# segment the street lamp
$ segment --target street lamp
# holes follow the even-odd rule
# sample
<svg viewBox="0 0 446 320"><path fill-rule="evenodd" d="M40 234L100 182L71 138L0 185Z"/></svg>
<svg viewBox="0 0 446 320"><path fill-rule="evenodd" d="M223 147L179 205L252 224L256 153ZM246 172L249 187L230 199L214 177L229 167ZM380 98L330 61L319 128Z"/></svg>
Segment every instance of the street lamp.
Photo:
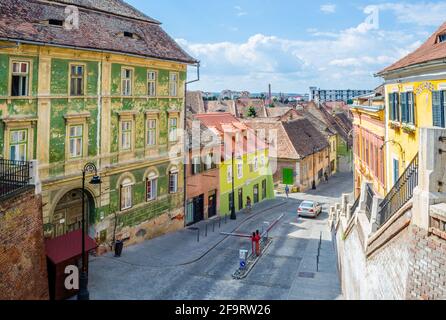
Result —
<svg viewBox="0 0 446 320"><path fill-rule="evenodd" d="M89 184L96 185L101 184L101 179L98 175L98 171L96 165L92 163L87 163L82 172L83 173L82 180L82 270L80 276L80 286L78 296L78 300L89 300L88 283L87 258L85 247L85 238L86 234L85 225L85 181L87 172L95 174Z"/></svg>
<svg viewBox="0 0 446 320"><path fill-rule="evenodd" d="M315 179L316 181L315 174L315 152L316 148L317 147L313 146L313 176L312 189L315 190L316 190L316 183Z"/></svg>
<svg viewBox="0 0 446 320"><path fill-rule="evenodd" d="M233 150L232 152L232 160L231 164L232 168L231 172L232 178L232 196L231 213L230 218L231 220L235 220L237 219L235 209L235 189L234 170L234 160L235 154Z"/></svg>

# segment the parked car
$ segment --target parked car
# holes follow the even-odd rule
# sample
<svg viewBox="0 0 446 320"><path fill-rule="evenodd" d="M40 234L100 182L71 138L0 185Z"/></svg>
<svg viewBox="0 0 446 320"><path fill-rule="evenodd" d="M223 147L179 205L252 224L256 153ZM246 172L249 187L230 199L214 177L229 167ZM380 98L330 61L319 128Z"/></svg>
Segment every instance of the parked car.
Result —
<svg viewBox="0 0 446 320"><path fill-rule="evenodd" d="M298 217L299 216L313 218L317 218L322 212L322 205L316 202L312 201L305 201L303 202L302 202L297 210Z"/></svg>

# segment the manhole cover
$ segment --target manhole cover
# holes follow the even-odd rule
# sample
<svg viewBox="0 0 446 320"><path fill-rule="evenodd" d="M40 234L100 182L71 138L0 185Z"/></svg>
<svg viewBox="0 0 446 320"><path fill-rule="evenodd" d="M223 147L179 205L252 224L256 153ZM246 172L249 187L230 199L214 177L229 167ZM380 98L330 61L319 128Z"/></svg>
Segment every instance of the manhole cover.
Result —
<svg viewBox="0 0 446 320"><path fill-rule="evenodd" d="M300 272L299 275L300 278L306 278L313 279L315 277L315 273L307 272Z"/></svg>

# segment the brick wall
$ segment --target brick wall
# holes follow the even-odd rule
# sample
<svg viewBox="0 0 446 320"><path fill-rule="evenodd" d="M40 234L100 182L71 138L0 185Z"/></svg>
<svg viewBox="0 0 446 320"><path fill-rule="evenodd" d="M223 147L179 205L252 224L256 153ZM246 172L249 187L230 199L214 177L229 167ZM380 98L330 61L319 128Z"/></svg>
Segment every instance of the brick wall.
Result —
<svg viewBox="0 0 446 320"><path fill-rule="evenodd" d="M446 299L446 241L432 235L429 235L427 231L412 225L411 230L411 259L409 272L410 272L408 287L407 298L417 300L442 300Z"/></svg>
<svg viewBox="0 0 446 320"><path fill-rule="evenodd" d="M15 197L0 202L0 300L45 300L49 299L48 292L47 270L43 235L42 208L41 197L34 194L34 190L30 190Z"/></svg>

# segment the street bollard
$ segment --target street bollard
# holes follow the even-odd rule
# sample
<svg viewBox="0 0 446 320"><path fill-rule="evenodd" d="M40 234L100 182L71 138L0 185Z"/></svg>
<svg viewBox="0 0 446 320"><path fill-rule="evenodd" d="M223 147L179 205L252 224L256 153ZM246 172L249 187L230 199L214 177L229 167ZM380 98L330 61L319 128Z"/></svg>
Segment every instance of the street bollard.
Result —
<svg viewBox="0 0 446 320"><path fill-rule="evenodd" d="M213 228L212 232L215 232L215 220L213 220Z"/></svg>
<svg viewBox="0 0 446 320"><path fill-rule="evenodd" d="M208 235L208 225L206 222L205 227L205 237L209 236Z"/></svg>
<svg viewBox="0 0 446 320"><path fill-rule="evenodd" d="M201 229L197 228L197 242L200 242L200 230Z"/></svg>
<svg viewBox="0 0 446 320"><path fill-rule="evenodd" d="M218 220L219 222L219 230L221 227L221 218L220 216Z"/></svg>

